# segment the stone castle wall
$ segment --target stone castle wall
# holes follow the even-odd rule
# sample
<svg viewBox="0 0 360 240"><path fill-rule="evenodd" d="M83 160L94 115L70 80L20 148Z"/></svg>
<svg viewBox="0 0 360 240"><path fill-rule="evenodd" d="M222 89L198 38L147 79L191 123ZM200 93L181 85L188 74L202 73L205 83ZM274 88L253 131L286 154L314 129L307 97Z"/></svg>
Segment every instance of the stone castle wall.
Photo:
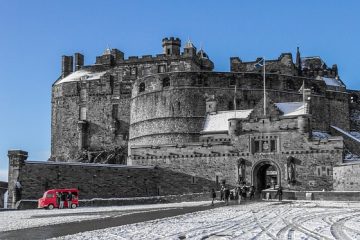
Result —
<svg viewBox="0 0 360 240"><path fill-rule="evenodd" d="M25 161L23 158L19 163L19 169L16 177L17 181L21 183L21 193L15 201L27 199L37 199L41 197L46 190L60 188L79 188L81 199L102 198L116 198L148 196L168 195L190 193L200 193L217 187L214 182L197 176L193 176L186 173L175 172L158 167L149 167L141 166L135 167L119 165L94 164L37 162ZM9 186L9 196L14 194L14 179L11 178ZM9 207L14 207L14 204L9 204ZM9 155L10 160L14 158Z"/></svg>
<svg viewBox="0 0 360 240"><path fill-rule="evenodd" d="M344 164L339 166L335 166L334 169L334 190L341 191L360 191L360 184L359 180L360 170L360 164L358 163L347 163L349 164Z"/></svg>
<svg viewBox="0 0 360 240"><path fill-rule="evenodd" d="M214 95L217 100L217 111L234 110L234 87L237 82L237 91L236 95L237 109L251 109L260 101L263 96L261 73L228 73L206 72L198 73L183 72L159 74L137 79L133 85L130 112L130 146L142 145L173 144L198 140L203 126L206 107L206 97ZM302 101L302 94L298 92L304 80L309 87L316 86L317 91L311 95L310 113L312 114L312 128L325 131L329 130L330 123L345 129L349 129L347 92L335 92L327 91L323 81L275 74L269 74L268 79L269 87L267 91L270 97L276 102ZM170 82L170 86L163 87L162 83L165 79ZM140 87L144 82L145 90L139 93ZM286 86L291 89L283 90Z"/></svg>

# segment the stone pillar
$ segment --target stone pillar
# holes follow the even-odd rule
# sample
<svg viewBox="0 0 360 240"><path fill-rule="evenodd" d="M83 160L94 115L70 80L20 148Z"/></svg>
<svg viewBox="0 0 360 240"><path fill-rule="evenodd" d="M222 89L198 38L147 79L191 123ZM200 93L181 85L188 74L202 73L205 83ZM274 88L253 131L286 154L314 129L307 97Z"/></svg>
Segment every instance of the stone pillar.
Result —
<svg viewBox="0 0 360 240"><path fill-rule="evenodd" d="M15 208L16 202L20 200L21 198L21 185L20 176L21 168L23 167L28 156L28 152L20 150L9 150L8 152L9 164L8 186L8 196L7 207L10 208Z"/></svg>

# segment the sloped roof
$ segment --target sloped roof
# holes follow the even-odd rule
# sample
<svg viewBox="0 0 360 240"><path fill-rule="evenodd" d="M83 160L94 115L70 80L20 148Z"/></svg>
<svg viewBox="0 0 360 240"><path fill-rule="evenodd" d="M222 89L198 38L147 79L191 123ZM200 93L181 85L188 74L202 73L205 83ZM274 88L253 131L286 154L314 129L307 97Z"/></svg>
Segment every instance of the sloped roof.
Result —
<svg viewBox="0 0 360 240"><path fill-rule="evenodd" d="M204 132L211 132L228 131L228 119L235 118L245 119L249 116L253 109L250 109L246 110L226 111L220 111L215 114L208 114L205 120L205 123L203 129Z"/></svg>
<svg viewBox="0 0 360 240"><path fill-rule="evenodd" d="M280 111L284 113L283 114L282 116L293 116L305 114L305 108L303 102L286 102L282 103L275 103L276 107L279 108Z"/></svg>
<svg viewBox="0 0 360 240"><path fill-rule="evenodd" d="M75 72L74 72L62 79L55 83L55 85L60 84L66 82L70 82L84 80L96 80L98 79L106 73L106 71L98 72L93 72L86 70L79 70Z"/></svg>
<svg viewBox="0 0 360 240"><path fill-rule="evenodd" d="M333 78L323 77L322 78L324 81L326 85L331 86L339 87L343 86L341 82L337 79Z"/></svg>

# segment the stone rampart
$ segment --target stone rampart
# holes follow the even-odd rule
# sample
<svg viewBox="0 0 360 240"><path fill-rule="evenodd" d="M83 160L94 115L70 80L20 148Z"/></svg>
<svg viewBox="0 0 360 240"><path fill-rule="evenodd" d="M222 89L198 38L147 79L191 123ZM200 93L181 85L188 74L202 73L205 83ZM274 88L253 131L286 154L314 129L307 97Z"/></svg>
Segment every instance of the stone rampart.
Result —
<svg viewBox="0 0 360 240"><path fill-rule="evenodd" d="M24 161L17 170L17 179L21 186L20 196L15 201L40 198L46 190L60 188L79 188L81 199L102 198L118 198L169 195L191 193L198 193L206 191L216 186L214 182L200 177L195 177L186 173L174 172L168 169L164 169L159 167L132 166L101 164L61 163ZM9 194L16 190L12 183L11 184Z"/></svg>

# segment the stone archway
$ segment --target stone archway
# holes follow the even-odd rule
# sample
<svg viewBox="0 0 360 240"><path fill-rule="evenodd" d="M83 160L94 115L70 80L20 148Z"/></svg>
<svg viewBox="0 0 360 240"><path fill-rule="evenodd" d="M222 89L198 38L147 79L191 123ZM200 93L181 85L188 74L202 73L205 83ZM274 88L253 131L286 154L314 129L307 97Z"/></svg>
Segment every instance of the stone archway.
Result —
<svg viewBox="0 0 360 240"><path fill-rule="evenodd" d="M275 184L280 187L281 181L281 172L279 166L274 162L270 160L261 160L253 166L252 171L252 185L255 186L257 192L260 192L265 189L269 188L273 188L274 184Z"/></svg>

